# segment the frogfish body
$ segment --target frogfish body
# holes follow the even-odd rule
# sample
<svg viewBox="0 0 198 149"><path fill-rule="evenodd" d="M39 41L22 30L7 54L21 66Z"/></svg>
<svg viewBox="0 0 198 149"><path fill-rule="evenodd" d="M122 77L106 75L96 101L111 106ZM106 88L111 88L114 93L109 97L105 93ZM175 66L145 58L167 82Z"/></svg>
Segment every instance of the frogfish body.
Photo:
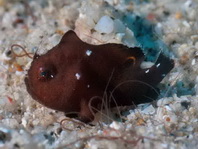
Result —
<svg viewBox="0 0 198 149"><path fill-rule="evenodd" d="M45 54L43 55L35 55L30 68L25 79L27 90L33 99L50 108L67 113L79 113L75 116L82 121L87 122L91 121L95 118L93 112L100 109L105 102L109 107L120 106L124 106L142 103L149 102L157 98L157 86L165 76L174 66L174 62L162 54L161 53L155 64L151 67L143 70L140 66L144 59L144 55L141 49L137 47L133 48L129 48L121 44L116 44L112 43L99 45L92 45L84 42L72 31L68 31L62 38L59 44L54 47Z"/></svg>

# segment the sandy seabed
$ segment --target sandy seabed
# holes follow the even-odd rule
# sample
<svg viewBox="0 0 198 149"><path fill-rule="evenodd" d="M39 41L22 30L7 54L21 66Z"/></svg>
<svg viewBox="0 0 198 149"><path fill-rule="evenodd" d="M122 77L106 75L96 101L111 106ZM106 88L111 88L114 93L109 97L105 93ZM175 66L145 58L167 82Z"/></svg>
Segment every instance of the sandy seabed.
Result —
<svg viewBox="0 0 198 149"><path fill-rule="evenodd" d="M52 148L120 149L139 148L154 148L158 149L163 148L197 148L198 144L198 63L198 1L194 0L120 0L78 0L26 0L0 0L0 107L0 148L4 149L21 148L29 149ZM161 93L158 100L154 103L142 104L135 107L128 107L127 110L123 108L118 108L122 115L115 118L117 112L117 108L111 110L112 112L96 118L94 126L81 123L74 120L65 120L64 123L59 123L65 118L64 114L47 108L34 101L26 91L26 87L24 82L24 78L30 66L32 59L26 56L20 58L15 56L11 50L12 44L18 44L25 48L28 52L32 53L39 52L40 54L45 53L58 43L64 33L70 29L74 30L82 40L92 44L111 43L121 43L130 47L139 46L143 48L149 60L153 62L156 55L160 51L164 53L175 60L175 67L160 84ZM15 53L22 54L21 48L14 47Z"/></svg>

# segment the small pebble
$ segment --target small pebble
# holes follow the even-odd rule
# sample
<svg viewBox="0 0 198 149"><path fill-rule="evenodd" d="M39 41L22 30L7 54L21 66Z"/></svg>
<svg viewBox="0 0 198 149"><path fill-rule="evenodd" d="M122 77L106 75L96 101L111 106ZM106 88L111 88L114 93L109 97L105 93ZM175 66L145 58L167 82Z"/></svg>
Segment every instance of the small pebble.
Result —
<svg viewBox="0 0 198 149"><path fill-rule="evenodd" d="M175 15L176 20L177 19L181 19L182 17L182 13L181 12L177 12Z"/></svg>
<svg viewBox="0 0 198 149"><path fill-rule="evenodd" d="M141 112L145 114L154 114L155 112L155 108L151 105L150 105L143 110Z"/></svg>
<svg viewBox="0 0 198 149"><path fill-rule="evenodd" d="M122 123L120 123L113 121L110 125L110 127L115 129L118 130L123 130L124 128L124 127Z"/></svg>
<svg viewBox="0 0 198 149"><path fill-rule="evenodd" d="M100 33L104 33L108 34L113 32L114 28L114 21L108 16L104 16L100 18L100 19L94 28L94 29Z"/></svg>

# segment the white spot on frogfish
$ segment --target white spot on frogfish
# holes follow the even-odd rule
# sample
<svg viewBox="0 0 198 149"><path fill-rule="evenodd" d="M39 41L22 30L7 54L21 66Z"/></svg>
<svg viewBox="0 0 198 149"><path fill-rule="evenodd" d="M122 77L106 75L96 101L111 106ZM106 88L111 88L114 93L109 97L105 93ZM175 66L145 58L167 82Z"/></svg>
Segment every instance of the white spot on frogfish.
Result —
<svg viewBox="0 0 198 149"><path fill-rule="evenodd" d="M89 56L93 53L92 52L91 50L87 50L86 53L87 56Z"/></svg>
<svg viewBox="0 0 198 149"><path fill-rule="evenodd" d="M159 63L155 66L158 68L161 64Z"/></svg>
<svg viewBox="0 0 198 149"><path fill-rule="evenodd" d="M75 74L75 75L78 81L80 79L81 75L78 73Z"/></svg>
<svg viewBox="0 0 198 149"><path fill-rule="evenodd" d="M144 72L147 73L150 71L150 70L149 69Z"/></svg>

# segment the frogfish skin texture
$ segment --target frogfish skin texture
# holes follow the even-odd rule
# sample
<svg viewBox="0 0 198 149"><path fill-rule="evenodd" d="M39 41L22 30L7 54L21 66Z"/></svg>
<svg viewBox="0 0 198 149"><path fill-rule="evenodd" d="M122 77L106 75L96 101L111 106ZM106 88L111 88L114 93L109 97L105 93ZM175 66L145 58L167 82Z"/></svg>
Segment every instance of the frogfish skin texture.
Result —
<svg viewBox="0 0 198 149"><path fill-rule="evenodd" d="M161 54L155 64L151 67L143 70L140 66L144 59L144 55L141 49L137 47L133 48L129 48L121 44L117 44L111 43L99 45L92 45L84 42L76 35L74 31L68 31L62 38L59 44L54 47L45 54L43 55L39 55L35 54L29 70L25 79L27 90L33 99L50 108L67 113L73 112L78 114L71 115L85 122L93 121L96 109L100 110L104 104L108 104L109 107L120 106L124 106L142 103L149 102L157 98L157 94L156 92L157 86L165 76L174 66L174 61Z"/></svg>

